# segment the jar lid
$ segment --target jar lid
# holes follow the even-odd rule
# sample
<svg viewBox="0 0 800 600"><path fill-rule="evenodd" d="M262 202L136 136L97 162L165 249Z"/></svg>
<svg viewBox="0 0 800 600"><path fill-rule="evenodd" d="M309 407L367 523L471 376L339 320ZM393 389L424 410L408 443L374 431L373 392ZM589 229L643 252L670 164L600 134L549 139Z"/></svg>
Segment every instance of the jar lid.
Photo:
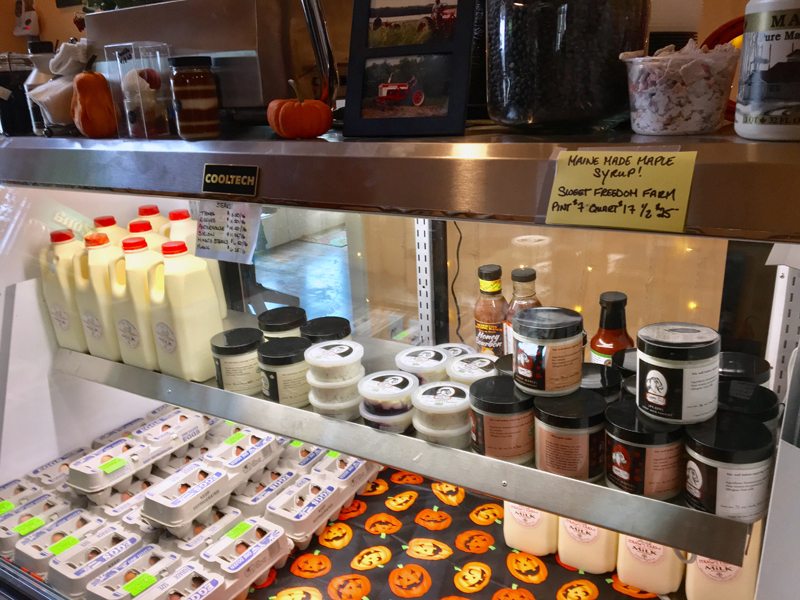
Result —
<svg viewBox="0 0 800 600"><path fill-rule="evenodd" d="M366 398L380 400L387 400L403 398L410 396L419 386L419 381L415 375L400 371L381 371L372 374L366 377L359 382L358 387L359 393Z"/></svg>
<svg viewBox="0 0 800 600"><path fill-rule="evenodd" d="M780 402L778 396L771 390L755 383L744 381L721 381L719 387L718 410L746 415L763 423L770 421L778 417L780 413Z"/></svg>
<svg viewBox="0 0 800 600"><path fill-rule="evenodd" d="M494 264L487 265L483 265L478 268L478 275L479 279L486 281L495 281L501 279L502 275L502 270L501 266Z"/></svg>
<svg viewBox="0 0 800 600"><path fill-rule="evenodd" d="M258 349L259 345L263 340L263 335L258 329L252 328L236 328L230 330L224 331L212 337L211 342L212 352L215 354L229 356L242 354L254 351Z"/></svg>
<svg viewBox="0 0 800 600"><path fill-rule="evenodd" d="M311 365L326 368L347 366L356 363L360 363L364 353L362 345L356 342L341 340L335 340L317 344L310 347L305 351L305 360Z"/></svg>
<svg viewBox="0 0 800 600"><path fill-rule="evenodd" d="M721 352L720 357L719 376L720 382L736 380L751 382L757 384L765 383L769 380L771 367L769 362L763 359L758 356L739 352Z"/></svg>
<svg viewBox="0 0 800 600"><path fill-rule="evenodd" d="M455 343L444 343L436 346L436 348L443 349L450 353L453 358L457 358L464 355L468 354L472 354L477 353L475 349L465 344Z"/></svg>
<svg viewBox="0 0 800 600"><path fill-rule="evenodd" d="M720 335L714 330L708 327L691 323L677 322L665 322L645 326L637 333L637 342L638 350L652 357L669 360L686 361L707 359L718 355L720 351Z"/></svg>
<svg viewBox="0 0 800 600"><path fill-rule="evenodd" d="M282 332L301 327L307 323L307 317L306 312L302 307L285 306L265 311L258 315L258 325L261 330L266 333L275 332Z"/></svg>
<svg viewBox="0 0 800 600"><path fill-rule="evenodd" d="M513 376L513 354L507 354L496 359L494 364L498 374L508 376Z"/></svg>
<svg viewBox="0 0 800 600"><path fill-rule="evenodd" d="M351 334L351 329L350 322L345 318L334 316L327 316L313 319L300 327L301 336L310 340L314 343L343 339Z"/></svg>
<svg viewBox="0 0 800 600"><path fill-rule="evenodd" d="M402 351L396 355L395 362L398 369L414 373L424 374L439 371L445 369L448 363L453 360L452 354L444 350L429 346L415 346Z"/></svg>
<svg viewBox="0 0 800 600"><path fill-rule="evenodd" d="M148 248L146 240L142 237L135 236L133 237L129 237L122 240L122 248L123 252L132 252Z"/></svg>
<svg viewBox="0 0 800 600"><path fill-rule="evenodd" d="M95 227L108 227L116 225L116 219L112 216L108 215L106 216L102 216L98 217L93 220Z"/></svg>
<svg viewBox="0 0 800 600"><path fill-rule="evenodd" d="M540 421L545 424L566 429L586 429L603 423L605 411L607 406L605 399L596 393L585 389L580 389L568 395L559 397L536 397L534 404L534 416Z"/></svg>
<svg viewBox="0 0 800 600"><path fill-rule="evenodd" d="M61 243L69 241L76 239L74 233L71 229L64 229L50 232L50 239L51 243Z"/></svg>
<svg viewBox="0 0 800 600"><path fill-rule="evenodd" d="M551 307L537 307L523 310L513 315L513 333L526 338L541 339L561 339L570 338L583 332L583 319L580 313L570 309Z"/></svg>
<svg viewBox="0 0 800 600"><path fill-rule="evenodd" d="M498 373L495 367L495 362L499 358L492 355L481 353L477 354L463 356L453 359L451 363L447 365L447 374L452 378L471 380L473 382L483 378L497 375Z"/></svg>
<svg viewBox="0 0 800 600"><path fill-rule="evenodd" d="M683 426L676 424L664 423L656 421L648 417L638 409L634 401L628 399L607 406L605 413L605 429L608 434L622 441L645 445L664 445L680 441L683 437Z"/></svg>
<svg viewBox="0 0 800 600"><path fill-rule="evenodd" d="M517 282L531 282L536 280L537 276L536 270L532 268L518 268L511 271L511 280Z"/></svg>
<svg viewBox="0 0 800 600"><path fill-rule="evenodd" d="M636 348L628 348L615 353L612 357L612 367L621 372L622 376L625 378L636 375L637 371L638 357L638 352Z"/></svg>
<svg viewBox="0 0 800 600"><path fill-rule="evenodd" d="M687 447L702 457L725 463L740 464L747 464L761 462L772 457L774 450L772 434L764 424L750 417L726 411L720 411L713 418L701 423L687 426L685 442Z"/></svg>
<svg viewBox="0 0 800 600"><path fill-rule="evenodd" d="M184 241L171 241L163 243L161 247L161 251L164 256L170 256L182 254L187 253L188 249Z"/></svg>
<svg viewBox="0 0 800 600"><path fill-rule="evenodd" d="M84 243L86 248L99 247L108 244L109 240L108 236L104 233L98 233L94 234L89 234L84 237Z"/></svg>
<svg viewBox="0 0 800 600"><path fill-rule="evenodd" d="M623 309L627 304L627 295L621 292L611 291L601 293L599 302L600 306L610 311Z"/></svg>
<svg viewBox="0 0 800 600"><path fill-rule="evenodd" d="M426 384L419 387L412 396L412 403L418 409L427 413L445 414L460 413L468 410L470 406L469 395L469 388L465 385L459 383L446 381L439 381Z"/></svg>
<svg viewBox="0 0 800 600"><path fill-rule="evenodd" d="M620 372L608 366L592 363L584 363L582 367L582 377L580 387L586 389L596 392L605 398L619 393L621 388L622 378Z"/></svg>
<svg viewBox="0 0 800 600"><path fill-rule="evenodd" d="M172 221L185 220L190 219L190 214L189 210L185 209L180 209L176 210L168 212L169 220Z"/></svg>
<svg viewBox="0 0 800 600"><path fill-rule="evenodd" d="M533 409L534 398L517 388L512 377L506 376L492 376L477 380L469 387L471 407L484 412L498 414L513 414Z"/></svg>
<svg viewBox="0 0 800 600"><path fill-rule="evenodd" d="M184 56L180 57L172 57L168 59L168 62L171 67L205 67L210 68L212 64L212 60L210 56Z"/></svg>
<svg viewBox="0 0 800 600"><path fill-rule="evenodd" d="M159 207L156 205L143 205L138 207L138 216L154 216L160 214Z"/></svg>
<svg viewBox="0 0 800 600"><path fill-rule="evenodd" d="M622 384L622 391L623 395L626 395L631 398L635 401L637 397L637 375L632 375L632 376L625 378Z"/></svg>
<svg viewBox="0 0 800 600"><path fill-rule="evenodd" d="M262 341L258 346L258 354L259 362L272 366L288 365L303 362L305 351L311 346L311 342L305 338L291 337L284 338L271 338L266 341ZM260 330L257 330L261 336Z"/></svg>

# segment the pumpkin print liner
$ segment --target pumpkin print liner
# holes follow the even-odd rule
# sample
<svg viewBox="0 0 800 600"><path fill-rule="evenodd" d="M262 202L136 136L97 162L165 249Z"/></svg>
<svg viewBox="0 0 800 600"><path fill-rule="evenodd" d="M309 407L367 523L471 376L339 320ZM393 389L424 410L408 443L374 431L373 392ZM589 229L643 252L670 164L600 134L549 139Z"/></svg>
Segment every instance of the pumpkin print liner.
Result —
<svg viewBox="0 0 800 600"><path fill-rule="evenodd" d="M350 505L342 508L338 516L339 521L351 519L361 515L367 511L367 504L361 500L355 499Z"/></svg>
<svg viewBox="0 0 800 600"><path fill-rule="evenodd" d="M353 558L350 564L351 568L361 571L365 571L387 563L391 560L392 556L390 549L385 546L372 546L361 551Z"/></svg>
<svg viewBox="0 0 800 600"><path fill-rule="evenodd" d="M416 485L423 483L424 479L420 475L404 471L399 471L390 476L390 481L397 484Z"/></svg>
<svg viewBox="0 0 800 600"><path fill-rule="evenodd" d="M475 508L469 515L469 517L476 525L487 526L504 517L504 510L502 506L492 503L488 503Z"/></svg>
<svg viewBox="0 0 800 600"><path fill-rule="evenodd" d="M461 504L465 497L465 492L464 488L459 487L446 483L433 483L431 486L432 491L439 500L450 506L457 506Z"/></svg>
<svg viewBox="0 0 800 600"><path fill-rule="evenodd" d="M385 502L385 506L391 510L397 512L404 511L411 507L418 497L419 493L412 491L406 491L389 498Z"/></svg>
<svg viewBox="0 0 800 600"><path fill-rule="evenodd" d="M424 509L419 512L415 518L415 523L431 531L440 531L448 528L452 522L452 517L443 511L435 511L431 509Z"/></svg>
<svg viewBox="0 0 800 600"><path fill-rule="evenodd" d="M476 554L482 554L488 551L495 542L494 537L485 532L477 530L470 530L462 532L458 535L455 542L456 548L464 552Z"/></svg>
<svg viewBox="0 0 800 600"><path fill-rule="evenodd" d="M373 496L380 495L387 491L389 486L385 480L381 479L375 479L374 481L369 483L366 487L365 491L360 494L360 496Z"/></svg>
<svg viewBox="0 0 800 600"><path fill-rule="evenodd" d="M452 549L446 544L438 540L426 538L414 538L409 542L406 552L410 557L422 560L428 560L432 561L445 559L451 556L453 553Z"/></svg>
<svg viewBox="0 0 800 600"><path fill-rule="evenodd" d="M539 584L543 582L547 579L548 573L547 569L543 561L539 558L531 554L524 552L510 552L507 557L506 564L509 571L514 577L526 583L535 584Z"/></svg>
<svg viewBox="0 0 800 600"><path fill-rule="evenodd" d="M290 570L292 574L305 579L309 579L319 577L325 575L330 572L332 566L329 558L321 554L313 554L310 553L302 555L295 560L291 566Z"/></svg>
<svg viewBox="0 0 800 600"><path fill-rule="evenodd" d="M392 592L397 596L403 598L416 598L424 595L430 589L432 582L430 575L422 566L411 564L392 570L389 576L389 585Z"/></svg>
<svg viewBox="0 0 800 600"><path fill-rule="evenodd" d="M385 534L389 535L397 532L402 528L402 523L395 517L386 513L379 513L368 518L365 524L365 530L369 533L376 535Z"/></svg>
<svg viewBox="0 0 800 600"><path fill-rule="evenodd" d="M616 572L612 576L612 585L613 589L625 595L639 599L652 599L659 598L657 594L647 592L626 584L620 581Z"/></svg>
<svg viewBox="0 0 800 600"><path fill-rule="evenodd" d="M533 594L529 591L523 588L502 588L493 594L492 600L536 600Z"/></svg>
<svg viewBox="0 0 800 600"><path fill-rule="evenodd" d="M477 562L467 562L461 569L461 571L457 572L454 578L454 583L457 589L466 593L474 593L482 590L489 584L491 577L491 570L489 566L483 563Z"/></svg>
<svg viewBox="0 0 800 600"><path fill-rule="evenodd" d="M318 588L303 586L284 589L277 593L275 600L322 600L322 595Z"/></svg>
<svg viewBox="0 0 800 600"><path fill-rule="evenodd" d="M321 545L331 549L338 550L347 546L353 537L353 531L349 525L342 523L334 523L334 524L326 526L322 533L318 538Z"/></svg>
<svg viewBox="0 0 800 600"><path fill-rule="evenodd" d="M331 600L361 600L371 592L371 585L368 578L357 574L349 574L336 577L331 581L327 588L327 593Z"/></svg>
<svg viewBox="0 0 800 600"><path fill-rule="evenodd" d="M556 595L556 600L596 600L599 596L599 591L595 584L587 580L575 580L566 584L559 589Z"/></svg>

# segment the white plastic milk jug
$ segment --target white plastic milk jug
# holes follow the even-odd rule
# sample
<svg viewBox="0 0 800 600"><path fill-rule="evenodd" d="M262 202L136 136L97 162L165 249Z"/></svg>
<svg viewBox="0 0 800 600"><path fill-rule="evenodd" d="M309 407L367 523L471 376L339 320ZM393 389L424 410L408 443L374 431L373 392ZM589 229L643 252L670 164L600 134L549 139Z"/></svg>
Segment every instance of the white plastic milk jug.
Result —
<svg viewBox="0 0 800 600"><path fill-rule="evenodd" d="M166 237L154 231L151 222L146 220L136 220L129 223L129 233L123 238L123 242L127 239L138 237L144 238L149 249L160 252L161 246L170 240Z"/></svg>
<svg viewBox="0 0 800 600"><path fill-rule="evenodd" d="M102 216L94 219L94 223L95 229L92 233L102 233L106 234L111 244L115 246L119 246L123 238L129 234L128 230L116 224L116 219L112 216Z"/></svg>
<svg viewBox="0 0 800 600"><path fill-rule="evenodd" d="M130 231L130 224L139 220L144 220L148 221L152 224L152 228L154 232L158 233L160 228L170 221L168 218L160 214L159 207L156 205L143 205L138 208L138 217L129 223L128 227Z"/></svg>

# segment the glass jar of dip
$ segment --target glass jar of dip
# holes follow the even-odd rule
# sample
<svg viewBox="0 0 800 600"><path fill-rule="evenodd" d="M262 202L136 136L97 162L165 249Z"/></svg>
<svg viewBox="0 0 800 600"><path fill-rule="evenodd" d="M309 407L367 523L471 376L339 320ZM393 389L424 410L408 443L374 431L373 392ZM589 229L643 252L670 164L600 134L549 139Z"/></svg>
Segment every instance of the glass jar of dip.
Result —
<svg viewBox="0 0 800 600"><path fill-rule="evenodd" d="M300 326L300 332L301 336L310 340L315 344L326 341L341 340L352 340L350 320L342 317L330 316L310 320L304 325Z"/></svg>
<svg viewBox="0 0 800 600"><path fill-rule="evenodd" d="M510 377L494 376L478 380L470 386L470 396L472 427L472 446L475 453L519 464L526 464L534 458L533 409L534 399L517 388Z"/></svg>
<svg viewBox="0 0 800 600"><path fill-rule="evenodd" d="M258 359L258 347L263 338L260 331L254 328L238 328L222 332L211 338L211 346L216 368L216 377L218 388L243 394L255 394L262 390L261 372Z"/></svg>
<svg viewBox="0 0 800 600"><path fill-rule="evenodd" d="M308 395L310 390L310 386L307 380L307 374L309 367L304 356L305 352L311 345L310 341L303 338L271 338L267 341L262 341L258 348L258 357L260 366L262 370L262 392L268 400L295 407L301 407L309 404Z"/></svg>
<svg viewBox="0 0 800 600"><path fill-rule="evenodd" d="M211 70L212 61L210 56L186 56L169 58L169 63L172 70L170 79L176 122L179 136L187 141L217 138L220 134L220 123L217 80Z"/></svg>
<svg viewBox="0 0 800 600"><path fill-rule="evenodd" d="M264 338L271 337L301 337L300 331L300 327L307 323L306 311L302 307L284 306L269 310L258 315L258 324L259 328L263 333Z"/></svg>

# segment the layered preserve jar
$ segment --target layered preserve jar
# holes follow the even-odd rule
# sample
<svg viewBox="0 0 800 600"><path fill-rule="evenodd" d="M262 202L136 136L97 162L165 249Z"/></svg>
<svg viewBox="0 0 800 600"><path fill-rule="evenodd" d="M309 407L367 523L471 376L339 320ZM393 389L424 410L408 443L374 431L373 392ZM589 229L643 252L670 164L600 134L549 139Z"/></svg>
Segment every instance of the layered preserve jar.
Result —
<svg viewBox="0 0 800 600"><path fill-rule="evenodd" d="M195 140L217 138L220 134L220 123L217 81L211 70L211 58L207 56L170 57L169 62L172 71L170 79L176 122L179 136L185 140Z"/></svg>

